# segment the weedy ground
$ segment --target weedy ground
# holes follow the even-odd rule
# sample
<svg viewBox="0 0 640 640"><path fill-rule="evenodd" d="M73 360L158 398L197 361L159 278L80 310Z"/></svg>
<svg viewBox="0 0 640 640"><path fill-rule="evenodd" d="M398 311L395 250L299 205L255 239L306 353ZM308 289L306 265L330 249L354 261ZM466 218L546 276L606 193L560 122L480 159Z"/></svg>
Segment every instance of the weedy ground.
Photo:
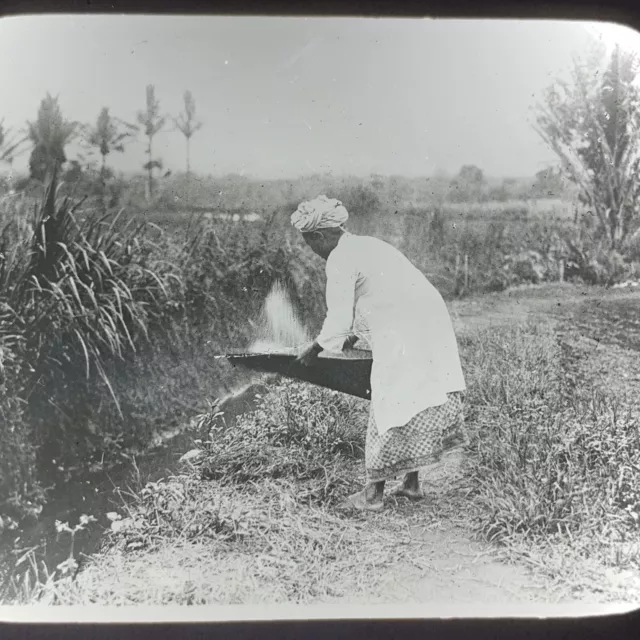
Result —
<svg viewBox="0 0 640 640"><path fill-rule="evenodd" d="M203 415L194 445L199 449L179 474L147 484L142 478L122 499L120 510L111 514L103 551L89 560L79 573L16 585L17 600L69 604L191 604L452 601L458 602L637 601L640 594L640 447L637 340L640 335L637 319L638 294L586 293L572 286L522 289L451 304L468 383L466 448L451 451L423 475L428 498L419 505L389 497L381 514L348 514L338 508L344 496L363 485L363 452L367 404L325 390L279 381L260 398L256 409L240 418L233 428L222 429L214 413ZM612 312L620 320L614 332L607 318Z"/></svg>

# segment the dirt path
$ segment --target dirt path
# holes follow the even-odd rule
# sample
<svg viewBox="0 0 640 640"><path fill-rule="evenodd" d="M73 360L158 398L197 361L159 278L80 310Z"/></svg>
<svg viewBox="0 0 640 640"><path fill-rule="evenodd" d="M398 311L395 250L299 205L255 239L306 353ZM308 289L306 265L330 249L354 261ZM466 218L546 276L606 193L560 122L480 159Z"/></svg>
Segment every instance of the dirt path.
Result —
<svg viewBox="0 0 640 640"><path fill-rule="evenodd" d="M383 602L450 603L461 606L461 615L467 605L496 605L501 606L582 601L551 589L548 581L536 575L524 565L511 564L501 560L497 550L491 546L474 540L465 517L464 502L458 499L443 505L439 496L446 495L461 461L460 453L451 452L437 465L433 467L429 478L430 482L424 486L429 498L422 504L408 504L405 500L389 507L395 518L408 522L407 539L402 542L420 547L420 561L391 568L389 572L388 587L379 597Z"/></svg>
<svg viewBox="0 0 640 640"><path fill-rule="evenodd" d="M383 581L384 588L380 591L355 600L351 597L340 600L351 603L416 603L459 607L459 615L467 615L467 608L482 612L482 607L487 606L501 616L517 611L544 612L544 607L585 605L598 606L639 604L640 600L640 578L617 571L602 572L598 566L595 573L586 563L583 574L579 566L574 567L579 577L572 583L562 578L552 579L532 562L514 560L514 555L475 538L461 496L451 496L451 503L443 504L442 496L450 495L451 479L461 462L461 456L453 451L433 470L432 485L424 486L429 498L420 505L404 503L389 504L387 518L378 519L372 526L397 530L397 521L407 522L406 536L399 537L398 544L404 546L412 559L389 566Z"/></svg>
<svg viewBox="0 0 640 640"><path fill-rule="evenodd" d="M591 590L581 583L579 592L566 583L553 583L530 565L509 563L496 547L475 541L464 515L464 501L453 497L453 503L445 506L439 505L440 513L434 512L433 505L446 492L462 461L459 452L452 452L432 469L431 484L424 487L432 498L423 505L396 506L410 523L409 530L415 544L421 545L425 553L422 568L404 566L390 570L387 590L380 596L383 601L443 602L448 601L468 605L523 605L628 602L640 603L640 578L609 571L610 584L596 584ZM461 335L480 328L497 327L523 321L551 321L561 330L563 322L572 321L572 333L564 338L576 349L587 355L583 365L597 372L602 388L624 395L638 393L640 378L640 359L637 352L616 344L608 325L600 328L592 322L575 321L596 304L625 303L640 304L640 294L636 291L598 291L567 286L527 288L507 293L467 300L455 301L449 305L457 332ZM633 342L633 335L626 338Z"/></svg>

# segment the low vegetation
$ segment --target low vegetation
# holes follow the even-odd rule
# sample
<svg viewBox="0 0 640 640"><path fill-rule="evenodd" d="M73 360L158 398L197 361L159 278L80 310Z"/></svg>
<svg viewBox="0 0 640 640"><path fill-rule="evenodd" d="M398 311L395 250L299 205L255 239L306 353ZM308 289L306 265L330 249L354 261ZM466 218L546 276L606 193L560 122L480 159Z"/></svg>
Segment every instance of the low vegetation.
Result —
<svg viewBox="0 0 640 640"><path fill-rule="evenodd" d="M246 347L257 329L262 303L276 280L282 282L309 331L317 331L325 309L319 261L308 252L288 224L288 208L280 207L258 222L218 221L171 214L181 224L156 226L153 215L133 217L124 212L106 215L57 193L55 181L34 208L17 198L6 198L0 205L2 260L0 278L3 418L10 427L3 430L2 512L5 530L37 516L45 498L40 478L65 480L82 459L85 465L119 460L131 446L143 446L159 428L186 421L224 388L220 380L234 378L214 356L229 349ZM406 210L394 216L366 214L367 190L351 192L354 231L375 234L399 246L447 297L498 290L514 285L558 280L563 277L607 285L633 276L638 270L632 258L617 259L588 238L588 223L501 212L500 218L479 218L479 212L459 217L444 206Z"/></svg>
<svg viewBox="0 0 640 640"><path fill-rule="evenodd" d="M93 559L75 579L63 566L55 581L31 570L31 591L16 583L14 597L69 604L90 603L180 603L319 602L347 596L370 600L396 563L420 563L420 546L398 544L414 521L424 526L465 512L464 524L480 538L501 545L510 557L538 562L537 569L574 592L594 578L583 567L597 567L601 577L606 568L638 569L638 515L640 511L637 406L605 395L585 376L571 347L550 323L520 323L500 330L478 329L462 338L461 347L469 384L466 426L468 441L457 481L450 476L423 509L407 509L389 499L386 512L370 517L341 512L342 499L363 485L363 453L367 403L323 389L282 381L269 388L254 411L241 416L232 430L223 428L214 411L201 416L196 444L200 452L180 475L136 486L113 515L106 549ZM135 578L150 563L162 563L169 578L153 587ZM205 556L215 562L208 573L195 567ZM566 550L563 563L557 561L559 548ZM175 558L191 570L181 572ZM376 526L364 524L373 518Z"/></svg>
<svg viewBox="0 0 640 640"><path fill-rule="evenodd" d="M516 328L502 334L487 333L465 351L472 381L470 403L472 409L469 477L479 509L478 528L488 540L505 543L565 541L588 556L623 568L638 567L640 546L640 494L638 490L640 475L638 407L595 387L593 380L586 379L573 360L571 347L560 342L550 328L536 326L525 330Z"/></svg>

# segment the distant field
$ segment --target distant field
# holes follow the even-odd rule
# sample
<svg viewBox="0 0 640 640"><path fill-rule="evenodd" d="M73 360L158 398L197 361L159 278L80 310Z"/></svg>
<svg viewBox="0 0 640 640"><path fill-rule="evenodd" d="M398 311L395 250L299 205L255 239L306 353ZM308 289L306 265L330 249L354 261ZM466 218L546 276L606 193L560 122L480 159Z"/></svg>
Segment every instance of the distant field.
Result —
<svg viewBox="0 0 640 640"><path fill-rule="evenodd" d="M480 217L484 218L494 216L498 217L504 215L510 216L516 213L523 214L529 217L539 217L568 218L573 216L575 204L570 201L549 198L534 200L516 200L501 202L469 203L446 203L442 208L443 212L468 217Z"/></svg>
<svg viewBox="0 0 640 640"><path fill-rule="evenodd" d="M415 215L432 213L438 208L445 216L458 217L485 222L509 219L545 218L556 219L571 219L574 214L574 203L557 199L539 199L541 200L474 203L446 203L440 207L428 206L412 209L406 208L406 212L412 211ZM146 220L166 230L182 228L199 220L219 220L223 222L240 222L259 223L267 217L251 211L226 211L213 208L209 210L204 208L199 209L170 211L153 210L143 213ZM377 212L377 217L384 214Z"/></svg>
<svg viewBox="0 0 640 640"><path fill-rule="evenodd" d="M546 219L563 220L571 219L575 214L576 203L558 198L541 199L479 202L432 204L412 206L410 202L404 203L397 213L411 213L415 215L428 215L438 211L447 217L484 222L504 220ZM269 217L271 210L265 213L250 208L232 209L221 207L213 202L211 207L196 207L189 209L168 210L161 206L155 207L150 206L148 210L134 212L124 209L125 216L134 215L154 224L167 231L173 231L181 229L200 220L218 220L222 222L259 222ZM21 195L5 195L0 200L20 202L25 212L32 212L39 202L36 197ZM372 211L373 216L383 219L386 213L384 205L380 211ZM286 206L283 201L282 207Z"/></svg>

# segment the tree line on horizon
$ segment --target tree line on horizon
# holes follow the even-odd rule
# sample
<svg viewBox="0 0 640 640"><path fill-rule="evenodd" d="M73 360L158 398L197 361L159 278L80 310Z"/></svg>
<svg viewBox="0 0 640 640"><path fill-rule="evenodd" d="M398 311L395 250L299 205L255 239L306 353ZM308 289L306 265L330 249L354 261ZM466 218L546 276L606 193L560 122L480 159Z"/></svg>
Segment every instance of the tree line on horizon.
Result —
<svg viewBox="0 0 640 640"><path fill-rule="evenodd" d="M77 178L85 166L86 157L83 153L69 162L65 148L72 142L77 140L88 157L98 157L99 165L98 173L103 191L106 191L106 181L114 175L108 164L109 157L117 153L124 153L128 144L140 135L144 136L146 161L141 168L145 174L146 201L153 199L157 175L169 176L172 172L161 173L164 168L163 160L154 152L154 142L158 134L166 131L170 120L185 139L185 172L187 196L192 178L191 159L191 139L205 125L197 118L195 98L190 90L183 93L184 109L176 118L163 114L153 85L147 85L145 108L135 113L135 122L129 122L113 115L107 106L102 109L93 124L86 124L69 120L63 116L58 97L48 93L42 100L35 119L26 123L26 129L19 135L5 128L0 120L0 163L11 164L14 158L31 147L28 165L29 173L28 180L43 183L55 164L68 165L66 174L70 179ZM505 200L530 193L534 197L558 197L566 190L560 173L554 166L538 171L530 185L523 189L518 178L504 178L500 184L490 184L482 169L474 165L463 165L457 175L451 177L439 176L422 178L447 183L451 201L456 202L491 200ZM409 184L416 181L392 176L388 178L393 186ZM371 175L371 185L375 190L385 180L382 176ZM228 180L249 181L241 176L229 175ZM278 183L279 179L266 181Z"/></svg>
<svg viewBox="0 0 640 640"><path fill-rule="evenodd" d="M68 181L75 182L87 168L83 154L69 162L66 150L67 145L77 139L89 157L98 157L99 165L97 173L103 195L106 199L107 181L115 176L108 163L109 157L117 153L125 153L128 144L142 134L146 143L146 161L141 168L144 172L145 201L150 202L155 195L158 174L167 179L172 172L161 173L164 167L163 162L154 151L154 141L157 135L166 129L170 117L162 114L153 84L146 89L146 108L136 113L136 123L130 123L112 115L107 107L101 110L95 123L89 125L67 120L63 115L57 97L47 94L41 102L36 119L28 122L22 139L0 126L0 160L10 164L15 156L31 147L28 165L29 174L27 179L18 181L19 186L32 181L42 184L50 173L54 164L68 165L65 174ZM431 191L435 200L444 199L453 202L478 202L549 197L557 198L566 192L566 184L557 168L551 167L541 170L530 180L507 178L497 181L488 180L482 169L474 165L463 165L455 176L438 174L421 178L410 178L372 174L362 187L378 193L387 192L389 202L404 203L424 191ZM186 144L184 191L187 200L191 190L202 191L194 183L190 160L192 138L204 125L196 116L195 100L190 90L184 93L184 111L173 119L176 130L183 134ZM231 189L251 191L247 186L253 182L267 183L279 191L294 193L294 189L286 189L291 183L299 185L318 183L318 188L329 187L344 190L334 175L327 181L326 176L305 176L294 179L259 180L236 174L230 174L216 181ZM130 178L136 183L139 173ZM353 180L343 180L351 185Z"/></svg>
<svg viewBox="0 0 640 640"><path fill-rule="evenodd" d="M155 177L164 167L163 160L154 152L154 142L157 135L166 130L170 121L186 140L186 174L188 179L191 174L190 159L192 138L204 125L197 119L195 100L191 91L187 90L183 93L184 109L177 117L163 114L153 85L147 85L145 108L136 112L134 122L129 122L113 115L108 107L102 108L94 123L88 124L69 120L63 115L58 98L49 93L42 99L35 119L26 123L26 129L19 134L4 127L3 121L0 121L0 162L11 164L16 157L30 147L28 166L30 179L43 183L52 172L54 166L70 165L66 173L80 173L88 158L99 157L99 177L103 183L114 174L108 164L109 157L116 153L124 153L128 144L140 135L144 136L146 160L142 167L146 175L147 198L153 198ZM83 151L78 158L68 162L66 148L72 141L78 141Z"/></svg>
<svg viewBox="0 0 640 640"><path fill-rule="evenodd" d="M558 158L558 167L549 167L537 173L529 187L530 197L557 197L567 193L567 187L577 193L579 201L593 216L611 248L620 248L629 236L638 233L640 185L636 178L640 171L640 90L637 83L640 67L636 55L618 47L608 54L602 44L595 43L585 58L573 61L571 80L559 80L549 85L536 109L535 130ZM112 154L124 152L128 143L140 135L144 136L146 160L143 166L147 201L153 197L157 174L164 169L163 162L154 149L155 138L171 121L185 139L186 196L192 176L190 157L192 137L205 125L196 118L196 102L190 90L183 93L184 109L177 117L162 114L154 85L147 85L145 107L137 112L133 123L114 117L105 106L92 125L69 121L63 116L57 97L47 94L41 103L35 120L29 121L22 135L6 130L0 120L0 162L9 162L30 144L29 179L44 182L54 165L67 163L65 148L72 140L78 139L89 154L100 158L99 175L104 189L107 178L113 175L107 161ZM462 202L503 199L516 190L517 180L505 178L500 185L490 185L480 167L468 164L462 167L455 177L445 180L447 201ZM70 161L68 172L82 173L83 157ZM372 176L368 183L372 187L385 181L382 176ZM438 183L438 177L424 177L434 185Z"/></svg>

